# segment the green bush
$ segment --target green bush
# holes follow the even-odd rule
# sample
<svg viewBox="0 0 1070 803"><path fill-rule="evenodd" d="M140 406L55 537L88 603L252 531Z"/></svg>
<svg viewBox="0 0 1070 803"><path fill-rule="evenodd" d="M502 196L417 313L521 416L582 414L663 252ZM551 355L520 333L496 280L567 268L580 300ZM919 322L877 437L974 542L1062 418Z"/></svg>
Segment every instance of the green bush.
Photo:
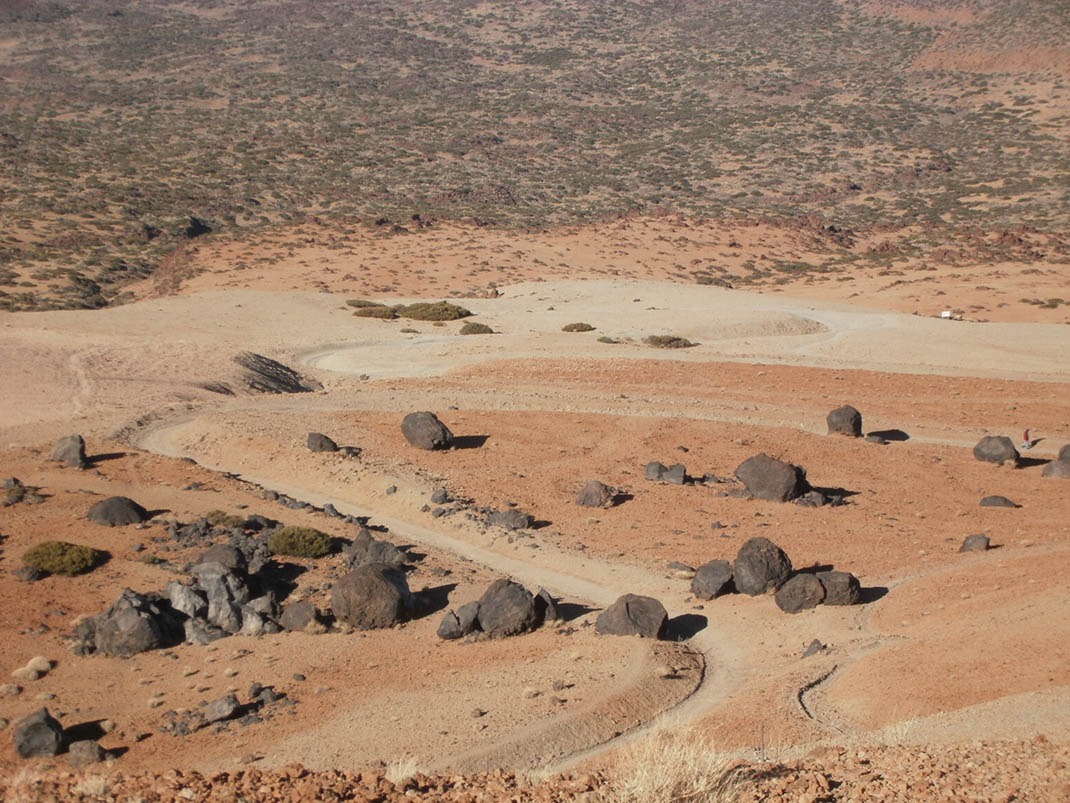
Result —
<svg viewBox="0 0 1070 803"><path fill-rule="evenodd" d="M209 523L215 526L231 528L244 526L246 519L242 517L217 509L207 513L204 517Z"/></svg>
<svg viewBox="0 0 1070 803"><path fill-rule="evenodd" d="M563 332L586 332L593 331L595 327L594 327L588 323L582 322L566 324L562 329Z"/></svg>
<svg viewBox="0 0 1070 803"><path fill-rule="evenodd" d="M468 322L464 324L460 330L461 335L493 334L494 330L490 327L484 324L477 322Z"/></svg>
<svg viewBox="0 0 1070 803"><path fill-rule="evenodd" d="M422 302L409 305L399 305L392 310L401 317L417 320L432 321L448 321L461 319L473 315L470 311L462 307L443 301L438 302Z"/></svg>
<svg viewBox="0 0 1070 803"><path fill-rule="evenodd" d="M48 573L68 576L72 576L92 569L103 558L103 553L90 547L61 541L45 541L34 546L23 553L22 558L27 565Z"/></svg>
<svg viewBox="0 0 1070 803"><path fill-rule="evenodd" d="M380 307L384 305L379 302L363 299L349 299L345 303L351 307L357 308Z"/></svg>
<svg viewBox="0 0 1070 803"><path fill-rule="evenodd" d="M293 526L286 526L277 530L270 535L268 541L268 547L273 554L279 554L300 557L318 558L327 555L331 550L331 539L327 534L313 528Z"/></svg>
<svg viewBox="0 0 1070 803"><path fill-rule="evenodd" d="M353 314L359 317L392 320L398 317L394 310L388 307L379 305L377 306L367 306L356 309Z"/></svg>
<svg viewBox="0 0 1070 803"><path fill-rule="evenodd" d="M643 339L645 344L658 348L664 348L669 349L693 347L697 344L681 337L670 335L651 335Z"/></svg>

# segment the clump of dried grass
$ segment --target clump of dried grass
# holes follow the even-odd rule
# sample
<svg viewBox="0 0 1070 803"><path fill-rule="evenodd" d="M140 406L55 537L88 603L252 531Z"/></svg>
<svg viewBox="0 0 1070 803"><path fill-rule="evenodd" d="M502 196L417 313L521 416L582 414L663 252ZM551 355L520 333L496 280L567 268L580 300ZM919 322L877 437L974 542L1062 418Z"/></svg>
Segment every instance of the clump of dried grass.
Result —
<svg viewBox="0 0 1070 803"><path fill-rule="evenodd" d="M667 725L646 735L623 750L616 769L612 775L610 799L619 803L727 803L737 798L742 787L742 779L738 771L713 748L707 739L687 729Z"/></svg>

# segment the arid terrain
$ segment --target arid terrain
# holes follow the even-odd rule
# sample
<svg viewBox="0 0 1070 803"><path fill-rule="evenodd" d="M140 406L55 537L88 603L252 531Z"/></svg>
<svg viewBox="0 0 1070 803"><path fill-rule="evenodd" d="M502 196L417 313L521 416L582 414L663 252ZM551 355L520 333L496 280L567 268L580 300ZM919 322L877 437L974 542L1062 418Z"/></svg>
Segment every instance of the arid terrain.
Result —
<svg viewBox="0 0 1070 803"><path fill-rule="evenodd" d="M1070 800L1070 458L1070 246L1066 198L1070 20L1057 4L969 2L675 3L430 3L348 4L190 2L54 3L0 1L0 279L0 480L6 480L0 516L0 768L5 800L562 800ZM827 601L790 614L782 593L698 593L704 563L730 561L755 537L772 540ZM408 592L405 613L386 627L353 625L341 602L368 536L394 544ZM128 590L175 614L178 587L207 595L206 609L144 651L110 654L99 618ZM507 578L556 604L517 634L492 637L485 591ZM760 498L739 468L760 453L805 469L809 504ZM662 639L609 634L603 613L624 593L658 599L668 616ZM28 550L50 540L94 548L100 554L72 574L29 571ZM45 707L64 732L56 755L20 755L22 719ZM450 449L419 449L401 429L406 414L432 410L454 435ZM287 555L267 538L284 526L320 531L324 554ZM105 527L94 505L120 495L145 508L144 521ZM483 632L445 639L450 614L479 599ZM847 404L862 413L861 438L830 432L828 413ZM1001 464L975 456L983 437L1007 436L1020 455ZM57 461L53 446L76 432L86 443L83 468ZM831 570L858 579L854 604L831 604ZM224 606L206 578L239 552ZM449 300L464 316L417 315L405 305ZM610 488L606 504L581 507L576 496L594 479ZM649 479L651 462L683 465L676 479ZM463 79L469 89L445 101L442 86ZM511 76L525 70L531 82L519 99ZM315 452L311 432L341 448ZM959 551L980 534L988 549Z"/></svg>

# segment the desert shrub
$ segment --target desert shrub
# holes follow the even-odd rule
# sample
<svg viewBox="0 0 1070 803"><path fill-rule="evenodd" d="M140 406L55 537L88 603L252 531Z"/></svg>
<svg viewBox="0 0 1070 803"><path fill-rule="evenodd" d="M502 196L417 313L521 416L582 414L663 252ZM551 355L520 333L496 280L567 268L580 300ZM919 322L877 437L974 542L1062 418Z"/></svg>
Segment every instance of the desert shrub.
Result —
<svg viewBox="0 0 1070 803"><path fill-rule="evenodd" d="M90 547L61 541L45 541L34 546L23 553L22 558L25 564L47 573L68 576L72 576L90 570L98 563L102 556L101 552Z"/></svg>
<svg viewBox="0 0 1070 803"><path fill-rule="evenodd" d="M300 557L318 558L328 554L331 549L331 539L327 534L313 528L293 526L285 526L273 532L268 538L268 547L273 554L279 554Z"/></svg>
<svg viewBox="0 0 1070 803"><path fill-rule="evenodd" d="M563 332L586 332L593 331L595 327L594 327L588 323L583 322L569 323L561 328Z"/></svg>
<svg viewBox="0 0 1070 803"><path fill-rule="evenodd" d="M634 743L624 750L616 770L611 777L611 799L623 803L637 803L649 801L693 801L697 803L722 803L736 799L741 791L742 777L713 748L707 739L685 729L665 726Z"/></svg>
<svg viewBox="0 0 1070 803"><path fill-rule="evenodd" d="M15 504L22 501L25 498L27 491L26 487L20 484L18 484L4 490L4 499L3 504L6 506Z"/></svg>
<svg viewBox="0 0 1070 803"><path fill-rule="evenodd" d="M597 341L601 343L612 344L619 344L621 341L615 338L607 336L600 336Z"/></svg>
<svg viewBox="0 0 1070 803"><path fill-rule="evenodd" d="M651 335L644 338L643 342L652 347L669 349L693 347L697 344L681 337L670 335Z"/></svg>
<svg viewBox="0 0 1070 803"><path fill-rule="evenodd" d="M379 302L363 299L350 299L345 302L350 307L358 308L379 307L385 306Z"/></svg>
<svg viewBox="0 0 1070 803"><path fill-rule="evenodd" d="M461 327L460 332L461 335L493 334L494 330L485 324L477 322L467 322Z"/></svg>
<svg viewBox="0 0 1070 803"><path fill-rule="evenodd" d="M416 320L433 321L448 321L461 319L473 315L470 311L462 307L443 301L438 302L421 302L408 305L401 305L394 308L395 313L402 317Z"/></svg>
<svg viewBox="0 0 1070 803"><path fill-rule="evenodd" d="M400 333L415 334L419 333L419 330L409 327L399 329Z"/></svg>
<svg viewBox="0 0 1070 803"><path fill-rule="evenodd" d="M209 512L204 517L208 522L214 526L230 528L239 527L243 527L246 520L245 518L216 509Z"/></svg>
<svg viewBox="0 0 1070 803"><path fill-rule="evenodd" d="M358 317L382 319L390 320L398 317L394 310L385 306L380 305L376 306L367 306L356 309L353 314Z"/></svg>

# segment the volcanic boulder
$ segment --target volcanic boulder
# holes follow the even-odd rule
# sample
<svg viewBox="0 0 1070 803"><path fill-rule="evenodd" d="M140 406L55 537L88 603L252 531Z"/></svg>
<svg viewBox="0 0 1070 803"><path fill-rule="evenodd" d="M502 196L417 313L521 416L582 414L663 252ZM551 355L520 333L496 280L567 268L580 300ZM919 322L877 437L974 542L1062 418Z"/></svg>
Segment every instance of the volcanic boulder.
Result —
<svg viewBox="0 0 1070 803"><path fill-rule="evenodd" d="M789 613L797 613L809 608L817 607L826 597L826 591L821 581L814 574L804 573L795 575L786 581L775 594L775 602L780 609Z"/></svg>
<svg viewBox="0 0 1070 803"><path fill-rule="evenodd" d="M851 405L844 405L829 412L827 418L828 434L841 434L853 437L862 437L862 417L859 411Z"/></svg>
<svg viewBox="0 0 1070 803"><path fill-rule="evenodd" d="M63 746L63 729L59 721L52 717L46 708L41 708L15 723L13 740L16 751L21 758L58 755Z"/></svg>
<svg viewBox="0 0 1070 803"><path fill-rule="evenodd" d="M974 457L978 460L1000 464L1007 462L1017 465L1020 455L1010 438L1003 436L985 436L973 448Z"/></svg>
<svg viewBox="0 0 1070 803"><path fill-rule="evenodd" d="M746 460L737 467L735 474L744 484L748 492L755 497L771 501L785 502L790 501L810 490L805 470L798 466L775 459L763 453Z"/></svg>
<svg viewBox="0 0 1070 803"><path fill-rule="evenodd" d="M347 623L358 630L391 627L406 620L413 608L413 598L403 572L396 567L381 563L369 563L360 566L344 576L332 586L331 595L332 609L336 618Z"/></svg>
<svg viewBox="0 0 1070 803"><path fill-rule="evenodd" d="M316 432L309 432L307 436L306 443L308 449L313 452L337 452L339 448L336 442L324 434Z"/></svg>
<svg viewBox="0 0 1070 803"><path fill-rule="evenodd" d="M148 512L140 505L127 497L115 496L100 501L91 506L86 517L91 521L106 526L123 526L143 522L149 518Z"/></svg>
<svg viewBox="0 0 1070 803"><path fill-rule="evenodd" d="M733 565L724 560L711 560L698 568L691 583L691 591L696 598L706 600L712 599L731 590L733 579Z"/></svg>
<svg viewBox="0 0 1070 803"><path fill-rule="evenodd" d="M86 653L97 652L107 655L127 656L181 641L182 628L171 613L160 603L129 589L124 589L119 598L107 611L79 622L74 629L81 651Z"/></svg>
<svg viewBox="0 0 1070 803"><path fill-rule="evenodd" d="M55 445L51 454L51 460L61 462L70 468L84 469L88 466L84 438L80 435L76 434L61 438Z"/></svg>
<svg viewBox="0 0 1070 803"><path fill-rule="evenodd" d="M816 577L820 580L825 590L823 604L839 606L846 605L853 605L859 602L861 598L861 587L857 578L852 573L841 571L824 571L816 573Z"/></svg>
<svg viewBox="0 0 1070 803"><path fill-rule="evenodd" d="M667 613L663 605L654 598L626 593L620 597L596 618L596 631L602 634L628 636L638 635L642 637L660 639L664 637L668 619Z"/></svg>
<svg viewBox="0 0 1070 803"><path fill-rule="evenodd" d="M367 528L363 528L350 544L343 548L343 553L347 556L350 566L357 566L368 563L380 563L399 567L408 561L408 554L388 541L375 539Z"/></svg>
<svg viewBox="0 0 1070 803"><path fill-rule="evenodd" d="M499 579L489 586L479 600L478 613L479 628L490 637L505 637L530 631L541 623L533 595L521 585L508 579Z"/></svg>
<svg viewBox="0 0 1070 803"><path fill-rule="evenodd" d="M431 412L423 411L411 413L405 416L402 423L402 433L411 445L427 450L448 449L453 443L454 437L451 431Z"/></svg>
<svg viewBox="0 0 1070 803"><path fill-rule="evenodd" d="M576 504L585 507L607 507L611 505L614 497L614 490L601 482L596 480L590 480L580 492L576 499Z"/></svg>
<svg viewBox="0 0 1070 803"><path fill-rule="evenodd" d="M787 580L792 571L792 563L786 554L772 542L762 536L749 539L741 547L733 564L734 581L737 591L754 596L775 591Z"/></svg>
<svg viewBox="0 0 1070 803"><path fill-rule="evenodd" d="M534 523L534 517L515 508L512 508L501 511L496 511L489 514L487 518L487 524L501 526L508 530L512 531L530 528Z"/></svg>
<svg viewBox="0 0 1070 803"><path fill-rule="evenodd" d="M1057 459L1045 465L1042 471L1042 476L1048 478L1070 478L1070 444L1066 444L1060 450Z"/></svg>

